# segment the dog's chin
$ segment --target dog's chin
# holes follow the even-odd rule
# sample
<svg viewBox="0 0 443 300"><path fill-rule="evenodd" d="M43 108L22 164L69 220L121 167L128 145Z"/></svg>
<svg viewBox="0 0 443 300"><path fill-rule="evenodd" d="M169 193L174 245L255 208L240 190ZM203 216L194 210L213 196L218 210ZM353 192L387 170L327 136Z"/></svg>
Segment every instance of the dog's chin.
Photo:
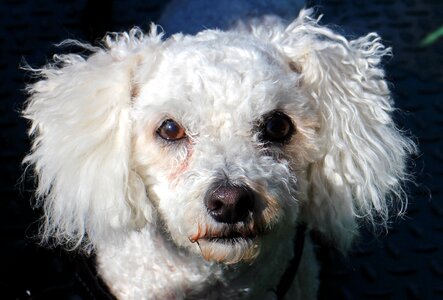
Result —
<svg viewBox="0 0 443 300"><path fill-rule="evenodd" d="M204 259L208 261L212 261L227 264L233 264L241 262L251 262L260 254L260 237L252 234L247 236L236 233L228 233L230 234L209 236L202 237L195 241L198 245L201 254Z"/></svg>

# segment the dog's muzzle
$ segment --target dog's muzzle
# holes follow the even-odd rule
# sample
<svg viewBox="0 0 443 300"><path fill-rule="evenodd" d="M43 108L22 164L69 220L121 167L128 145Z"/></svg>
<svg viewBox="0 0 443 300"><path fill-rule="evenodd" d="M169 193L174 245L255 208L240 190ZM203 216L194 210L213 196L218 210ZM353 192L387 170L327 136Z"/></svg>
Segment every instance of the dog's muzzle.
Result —
<svg viewBox="0 0 443 300"><path fill-rule="evenodd" d="M267 234L270 229L263 215L263 211L266 207L263 202L262 194L257 193L253 186L242 183L231 183L226 180L213 185L208 191L203 200L207 213L207 219L205 218L203 222L196 222L196 229L189 237L190 242L197 244L204 259L211 261L222 262L228 264L233 264L243 260L249 262L255 259L260 252L261 236Z"/></svg>
<svg viewBox="0 0 443 300"><path fill-rule="evenodd" d="M257 207L259 198L255 193L252 188L244 184L233 184L229 182L223 182L214 185L208 191L203 201L208 215L214 222L197 223L197 230L188 238L192 243L197 242L211 243L215 248L215 245L234 246L239 249L243 247L247 248L256 242L256 238L263 233L264 226L259 220L257 212Z"/></svg>

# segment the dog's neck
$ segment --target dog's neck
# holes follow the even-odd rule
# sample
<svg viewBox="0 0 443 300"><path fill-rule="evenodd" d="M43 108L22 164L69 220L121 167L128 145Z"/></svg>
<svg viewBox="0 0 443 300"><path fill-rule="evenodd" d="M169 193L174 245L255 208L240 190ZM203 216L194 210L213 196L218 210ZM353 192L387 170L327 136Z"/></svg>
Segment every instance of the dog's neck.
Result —
<svg viewBox="0 0 443 300"><path fill-rule="evenodd" d="M120 299L136 299L153 298L164 299L197 298L201 297L213 299L238 299L251 298L255 295L275 294L278 283L293 255L292 237L294 232L284 232L277 243L270 241L265 241L264 245L270 245L269 248L263 249L262 253L253 264L243 264L232 266L208 262L199 256L188 252L175 246L161 233L151 228L146 227L140 231L129 234L123 241L99 246L97 252L98 271L100 275L108 285L113 294Z"/></svg>

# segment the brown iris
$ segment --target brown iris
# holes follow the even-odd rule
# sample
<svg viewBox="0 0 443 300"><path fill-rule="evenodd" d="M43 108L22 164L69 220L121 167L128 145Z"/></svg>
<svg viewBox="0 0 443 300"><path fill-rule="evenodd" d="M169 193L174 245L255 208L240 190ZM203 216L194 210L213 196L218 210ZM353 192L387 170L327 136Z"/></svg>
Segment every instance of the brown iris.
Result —
<svg viewBox="0 0 443 300"><path fill-rule="evenodd" d="M185 129L181 126L175 121L171 119L166 119L157 130L157 134L162 138L168 141L176 141L182 139L186 137Z"/></svg>
<svg viewBox="0 0 443 300"><path fill-rule="evenodd" d="M261 131L261 139L266 142L283 143L289 140L293 134L295 130L294 126L290 118L286 115L280 112L274 112L265 119L262 126Z"/></svg>

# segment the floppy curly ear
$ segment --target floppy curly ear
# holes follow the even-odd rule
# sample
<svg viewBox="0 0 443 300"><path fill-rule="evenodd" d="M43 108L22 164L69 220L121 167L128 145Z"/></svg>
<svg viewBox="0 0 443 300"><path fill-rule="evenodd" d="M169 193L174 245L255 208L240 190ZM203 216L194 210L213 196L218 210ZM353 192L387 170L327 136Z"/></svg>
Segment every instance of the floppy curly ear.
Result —
<svg viewBox="0 0 443 300"><path fill-rule="evenodd" d="M37 202L44 210L43 239L55 238L55 242L66 244L74 248L80 246L94 246L99 240L114 236L120 231L139 226L153 218L142 181L131 168L131 98L134 91L133 74L142 60L146 60L147 53L154 52L162 37L156 33L156 27L151 27L153 33L148 37L144 37L140 30L134 29L127 33L108 35L105 40L105 48L99 48L70 41L77 46L81 46L94 53L87 58L72 54L55 56L55 63L34 71L43 79L28 87L30 96L23 115L31 121L30 135L34 139L31 152L23 162L33 165L38 179Z"/></svg>
<svg viewBox="0 0 443 300"><path fill-rule="evenodd" d="M415 145L398 130L392 120L393 104L380 62L384 56L390 55L390 49L383 46L375 33L350 41L326 28L318 25L317 21L310 18L311 11L302 11L298 19L287 27L284 32L275 37L285 55L290 58L294 70L301 73L300 87L305 91L318 114L320 125L318 136L318 143L322 149L320 159L310 164L307 174L307 200L303 208L303 216L308 223L338 244L339 249L346 250L350 245L358 230L358 221L366 221L373 225L386 225L392 205L396 199L401 212L406 205L402 202L405 198L401 183L408 177L405 170L407 155L415 151Z"/></svg>

